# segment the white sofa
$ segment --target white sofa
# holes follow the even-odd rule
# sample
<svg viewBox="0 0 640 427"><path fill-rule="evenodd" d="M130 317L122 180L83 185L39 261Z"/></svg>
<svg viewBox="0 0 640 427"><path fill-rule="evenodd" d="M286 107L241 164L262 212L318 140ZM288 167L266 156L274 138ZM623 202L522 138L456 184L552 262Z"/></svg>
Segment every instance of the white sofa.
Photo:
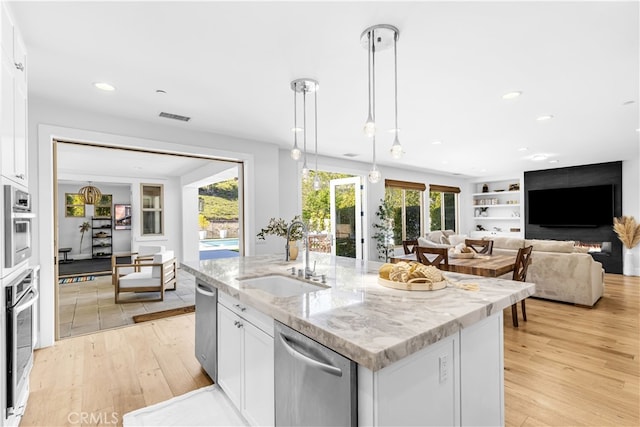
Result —
<svg viewBox="0 0 640 427"><path fill-rule="evenodd" d="M536 292L534 296L547 299L587 306L593 306L603 294L604 288L604 271L601 263L594 260L584 249L575 247L575 241L536 240L504 237L484 237L494 241L493 254L516 254L519 248L533 246L533 250L526 280L536 284Z"/></svg>

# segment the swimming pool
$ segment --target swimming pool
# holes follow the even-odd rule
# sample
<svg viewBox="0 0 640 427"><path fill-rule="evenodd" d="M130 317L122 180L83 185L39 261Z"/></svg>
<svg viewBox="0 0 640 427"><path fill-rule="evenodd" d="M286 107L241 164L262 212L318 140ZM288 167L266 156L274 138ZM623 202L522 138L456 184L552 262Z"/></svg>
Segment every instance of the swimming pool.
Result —
<svg viewBox="0 0 640 427"><path fill-rule="evenodd" d="M200 243L205 246L222 249L234 248L238 248L239 242L239 238L227 238L223 239L217 239L201 240Z"/></svg>

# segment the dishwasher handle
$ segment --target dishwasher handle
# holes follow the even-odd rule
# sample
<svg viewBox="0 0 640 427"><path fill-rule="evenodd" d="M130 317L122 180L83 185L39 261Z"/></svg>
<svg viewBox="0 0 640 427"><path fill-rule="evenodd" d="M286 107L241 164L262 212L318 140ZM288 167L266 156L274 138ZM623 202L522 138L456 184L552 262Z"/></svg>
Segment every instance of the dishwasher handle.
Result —
<svg viewBox="0 0 640 427"><path fill-rule="evenodd" d="M215 297L216 296L215 293L210 290L206 287L199 284L197 284L196 289L197 292L203 295L211 297Z"/></svg>
<svg viewBox="0 0 640 427"><path fill-rule="evenodd" d="M279 333L279 337L283 346L290 355L294 358L307 364L317 368L325 372L338 377L342 377L342 371L341 369L314 359L306 355L301 353L292 347L289 343L289 339L281 333Z"/></svg>

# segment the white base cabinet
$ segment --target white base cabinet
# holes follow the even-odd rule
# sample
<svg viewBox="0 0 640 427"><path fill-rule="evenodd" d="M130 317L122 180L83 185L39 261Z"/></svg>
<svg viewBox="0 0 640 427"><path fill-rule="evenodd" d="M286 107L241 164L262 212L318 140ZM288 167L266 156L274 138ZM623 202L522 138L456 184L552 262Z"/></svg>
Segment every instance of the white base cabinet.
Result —
<svg viewBox="0 0 640 427"><path fill-rule="evenodd" d="M387 367L375 372L358 365L358 425L363 426L453 426L504 425L503 358L502 311L460 332L435 343Z"/></svg>
<svg viewBox="0 0 640 427"><path fill-rule="evenodd" d="M273 320L251 307L245 306L226 294L220 293L218 307L218 383L251 426L271 426L275 423L274 412L275 405L274 396L274 359Z"/></svg>

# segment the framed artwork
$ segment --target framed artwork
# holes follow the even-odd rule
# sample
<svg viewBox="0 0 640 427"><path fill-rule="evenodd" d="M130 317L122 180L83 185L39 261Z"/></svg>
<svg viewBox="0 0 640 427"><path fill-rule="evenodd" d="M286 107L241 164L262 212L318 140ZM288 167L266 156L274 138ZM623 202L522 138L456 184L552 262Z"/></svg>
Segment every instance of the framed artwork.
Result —
<svg viewBox="0 0 640 427"><path fill-rule="evenodd" d="M104 218L112 217L112 194L103 194L101 198L95 205L95 209L94 216Z"/></svg>
<svg viewBox="0 0 640 427"><path fill-rule="evenodd" d="M77 193L65 193L65 217L85 217L85 206L83 196Z"/></svg>
<svg viewBox="0 0 640 427"><path fill-rule="evenodd" d="M116 230L121 229L131 229L131 204L114 204L114 227Z"/></svg>

